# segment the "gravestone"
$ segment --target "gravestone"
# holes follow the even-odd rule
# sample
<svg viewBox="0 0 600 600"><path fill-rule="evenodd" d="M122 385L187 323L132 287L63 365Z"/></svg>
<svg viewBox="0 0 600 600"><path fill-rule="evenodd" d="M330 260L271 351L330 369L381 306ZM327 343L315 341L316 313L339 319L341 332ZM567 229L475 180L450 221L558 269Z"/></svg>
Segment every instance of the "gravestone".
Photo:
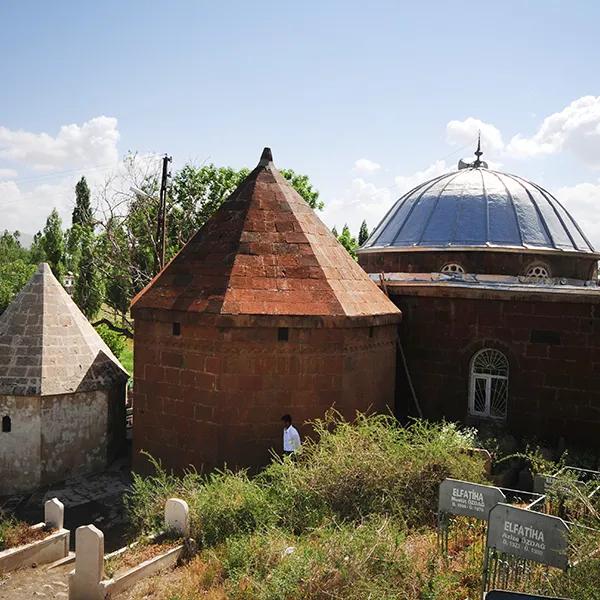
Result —
<svg viewBox="0 0 600 600"><path fill-rule="evenodd" d="M93 525L78 527L76 531L76 548L75 569L69 573L69 600L104 600L104 594L100 584L103 575L104 557L104 534Z"/></svg>
<svg viewBox="0 0 600 600"><path fill-rule="evenodd" d="M183 537L188 537L190 533L190 527L189 508L187 503L183 500L175 498L171 498L166 502L165 509L165 529L168 531L172 531L177 533Z"/></svg>
<svg viewBox="0 0 600 600"><path fill-rule="evenodd" d="M504 494L499 488L453 479L446 479L440 484L438 502L438 512L459 515L468 516L483 520L487 520L490 511L494 506L500 502L505 502L506 498Z"/></svg>
<svg viewBox="0 0 600 600"><path fill-rule="evenodd" d="M49 527L60 530L63 529L64 521L64 505L57 498L53 498L45 502L44 509L44 521L47 527Z"/></svg>
<svg viewBox="0 0 600 600"><path fill-rule="evenodd" d="M566 569L568 565L567 549L568 545L568 528L565 522L560 518L515 507L505 504L497 504L490 512L486 547L524 559L533 561L562 569Z"/></svg>

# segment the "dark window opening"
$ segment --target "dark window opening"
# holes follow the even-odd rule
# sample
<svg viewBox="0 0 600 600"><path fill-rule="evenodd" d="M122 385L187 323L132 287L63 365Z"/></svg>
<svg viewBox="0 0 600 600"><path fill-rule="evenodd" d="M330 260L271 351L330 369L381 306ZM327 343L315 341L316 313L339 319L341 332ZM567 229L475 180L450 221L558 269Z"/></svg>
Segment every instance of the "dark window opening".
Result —
<svg viewBox="0 0 600 600"><path fill-rule="evenodd" d="M369 328L369 337L372 338L374 334L374 327L372 326L370 327Z"/></svg>
<svg viewBox="0 0 600 600"><path fill-rule="evenodd" d="M554 345L560 345L561 342L560 333L555 331L543 330L532 330L531 332L530 341L533 343L538 343Z"/></svg>
<svg viewBox="0 0 600 600"><path fill-rule="evenodd" d="M278 329L278 341L288 341L289 337L289 329L286 327L281 327L279 328Z"/></svg>
<svg viewBox="0 0 600 600"><path fill-rule="evenodd" d="M10 432L11 430L11 418L8 416L4 416L2 419L2 432Z"/></svg>
<svg viewBox="0 0 600 600"><path fill-rule="evenodd" d="M173 336L180 336L181 334L181 323L177 322L173 322L172 325L172 332Z"/></svg>

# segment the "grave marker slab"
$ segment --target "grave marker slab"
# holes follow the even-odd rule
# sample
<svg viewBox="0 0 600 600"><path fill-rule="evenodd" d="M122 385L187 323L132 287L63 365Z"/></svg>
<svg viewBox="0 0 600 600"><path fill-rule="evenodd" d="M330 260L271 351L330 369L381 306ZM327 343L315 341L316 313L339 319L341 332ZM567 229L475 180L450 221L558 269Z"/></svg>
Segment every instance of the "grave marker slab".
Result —
<svg viewBox="0 0 600 600"><path fill-rule="evenodd" d="M487 540L487 547L528 560L537 562L565 570L568 565L567 549L568 543L568 528L565 522L560 518L524 509L517 508L504 504L499 504L490 510Z"/></svg>
<svg viewBox="0 0 600 600"><path fill-rule="evenodd" d="M483 520L487 520L490 511L494 506L500 502L505 502L506 498L504 494L499 488L453 479L446 479L440 484L438 506L438 511L450 514L474 517Z"/></svg>

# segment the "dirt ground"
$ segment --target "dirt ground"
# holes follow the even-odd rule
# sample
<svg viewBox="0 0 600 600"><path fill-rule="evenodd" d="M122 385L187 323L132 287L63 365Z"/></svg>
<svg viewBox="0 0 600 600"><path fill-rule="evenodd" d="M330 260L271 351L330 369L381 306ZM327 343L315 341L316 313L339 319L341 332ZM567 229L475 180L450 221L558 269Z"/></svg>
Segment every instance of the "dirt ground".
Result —
<svg viewBox="0 0 600 600"><path fill-rule="evenodd" d="M56 599L68 599L68 573L74 568L74 564L70 564L50 570L43 566L20 570L0 576L0 600L35 600L39 598Z"/></svg>

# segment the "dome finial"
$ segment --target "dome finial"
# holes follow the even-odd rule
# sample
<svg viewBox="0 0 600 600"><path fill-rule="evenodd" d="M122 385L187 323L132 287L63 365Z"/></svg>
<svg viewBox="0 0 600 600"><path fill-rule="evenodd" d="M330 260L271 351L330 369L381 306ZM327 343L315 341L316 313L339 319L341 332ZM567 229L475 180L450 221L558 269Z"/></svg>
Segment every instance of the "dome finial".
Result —
<svg viewBox="0 0 600 600"><path fill-rule="evenodd" d="M478 136L478 142L476 151L474 153L476 157L476 159L473 164L473 167L478 168L483 165L483 161L481 161L481 155L482 157L483 153L481 150L481 134L479 129Z"/></svg>

